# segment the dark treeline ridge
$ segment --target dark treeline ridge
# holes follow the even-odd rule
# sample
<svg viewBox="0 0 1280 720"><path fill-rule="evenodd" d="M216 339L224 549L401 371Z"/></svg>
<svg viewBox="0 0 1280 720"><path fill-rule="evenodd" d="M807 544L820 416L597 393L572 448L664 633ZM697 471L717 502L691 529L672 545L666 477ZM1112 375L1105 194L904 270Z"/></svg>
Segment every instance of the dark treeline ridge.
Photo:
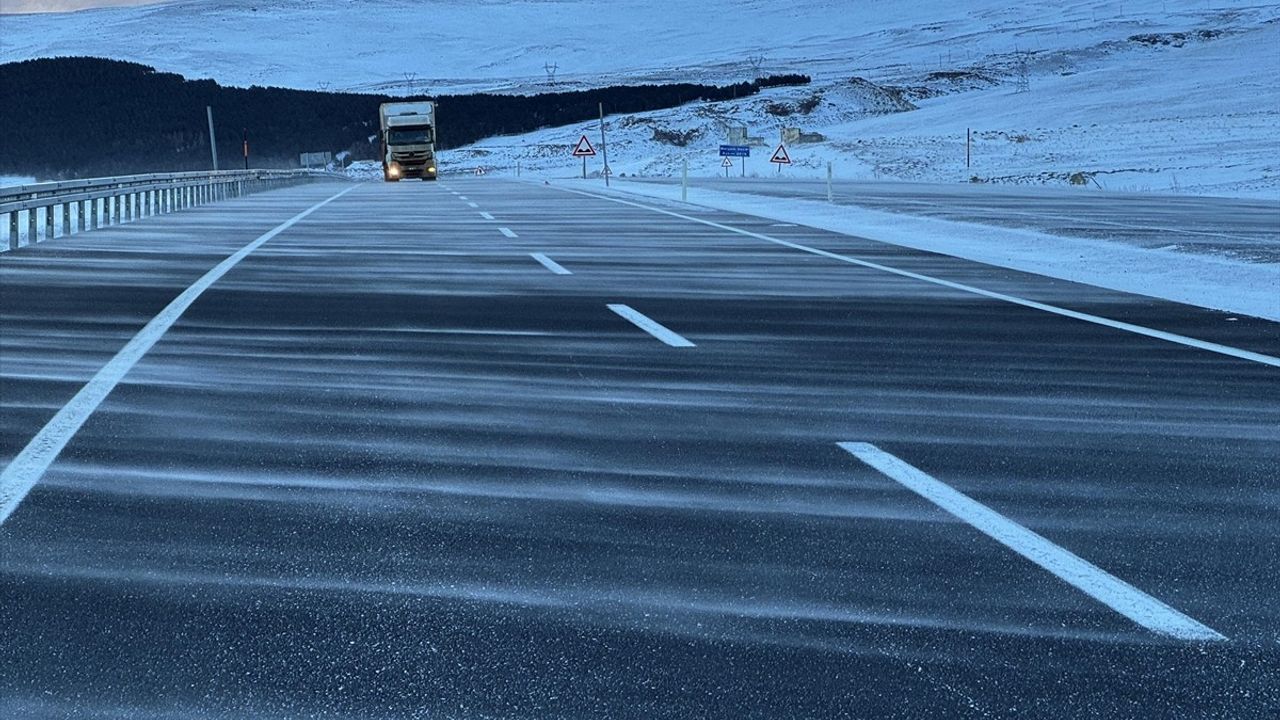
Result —
<svg viewBox="0 0 1280 720"><path fill-rule="evenodd" d="M0 174L29 175L44 179L208 169L210 165L205 106L212 106L221 168L242 168L241 131L248 131L251 167L295 167L300 152L349 151L355 160L377 157L378 105L383 102L411 98L264 87L224 87L211 80L190 80L137 63L75 56L0 64ZM727 86L687 84L621 86L524 96L479 94L437 97L440 145L447 150L489 137L584 121L596 116L601 101L610 114L660 110L699 100L722 100L751 95L766 87L809 83L807 76L786 74Z"/></svg>

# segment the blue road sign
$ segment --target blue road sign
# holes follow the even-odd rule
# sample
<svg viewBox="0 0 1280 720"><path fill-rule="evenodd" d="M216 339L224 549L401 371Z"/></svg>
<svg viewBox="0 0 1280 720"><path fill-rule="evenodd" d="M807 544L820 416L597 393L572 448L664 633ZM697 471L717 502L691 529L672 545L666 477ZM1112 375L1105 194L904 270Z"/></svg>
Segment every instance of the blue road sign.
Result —
<svg viewBox="0 0 1280 720"><path fill-rule="evenodd" d="M740 157L745 158L750 156L750 147L739 145L719 145L719 155L723 157Z"/></svg>

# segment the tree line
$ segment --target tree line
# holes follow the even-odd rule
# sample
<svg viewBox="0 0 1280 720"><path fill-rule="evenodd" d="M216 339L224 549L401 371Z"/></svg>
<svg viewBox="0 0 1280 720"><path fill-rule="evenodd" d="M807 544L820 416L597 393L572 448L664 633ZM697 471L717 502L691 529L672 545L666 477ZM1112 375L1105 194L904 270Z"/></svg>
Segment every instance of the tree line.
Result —
<svg viewBox="0 0 1280 720"><path fill-rule="evenodd" d="M377 157L378 105L391 100L436 99L439 117L438 142L443 149L465 145L496 135L523 133L545 127L571 124L594 118L602 101L609 113L632 113L664 109L699 100L722 100L751 95L766 87L809 83L805 75L773 76L725 86L690 84L613 86L590 90L521 95L474 94L419 98L264 87L226 87L207 79L192 80L137 63L86 57L34 59L0 66L0 174L29 175L48 180L118 174L209 169L210 163L205 106L213 106L220 165L225 169L242 167L242 135L248 138L251 167L297 167L299 152L348 151L354 160Z"/></svg>

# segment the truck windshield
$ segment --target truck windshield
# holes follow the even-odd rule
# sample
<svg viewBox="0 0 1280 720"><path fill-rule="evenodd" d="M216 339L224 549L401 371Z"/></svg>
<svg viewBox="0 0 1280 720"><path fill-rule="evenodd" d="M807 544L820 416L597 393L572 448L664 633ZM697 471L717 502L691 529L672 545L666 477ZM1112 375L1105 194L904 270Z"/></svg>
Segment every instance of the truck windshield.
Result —
<svg viewBox="0 0 1280 720"><path fill-rule="evenodd" d="M400 145L429 144L433 142L432 135L433 137L432 127L426 127L402 128L395 128L388 130L387 144L391 145Z"/></svg>

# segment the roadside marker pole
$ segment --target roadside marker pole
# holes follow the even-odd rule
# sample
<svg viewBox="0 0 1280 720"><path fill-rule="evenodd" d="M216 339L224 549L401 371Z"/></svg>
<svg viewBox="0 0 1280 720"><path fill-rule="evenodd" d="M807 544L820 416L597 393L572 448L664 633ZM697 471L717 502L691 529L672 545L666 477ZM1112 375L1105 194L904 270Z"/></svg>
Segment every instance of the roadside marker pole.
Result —
<svg viewBox="0 0 1280 720"><path fill-rule="evenodd" d="M213 115L211 106L206 106L208 122L210 144L212 159L213 169L216 173L219 169L215 134L214 130Z"/></svg>
<svg viewBox="0 0 1280 720"><path fill-rule="evenodd" d="M966 168L970 168L971 164L971 144L972 130L967 128L966 131Z"/></svg>
<svg viewBox="0 0 1280 720"><path fill-rule="evenodd" d="M688 160L685 158L682 165L682 175L681 196L682 202L687 202L688 178Z"/></svg>
<svg viewBox="0 0 1280 720"><path fill-rule="evenodd" d="M827 199L829 203L833 203L832 178L833 172L830 160L827 164Z"/></svg>
<svg viewBox="0 0 1280 720"><path fill-rule="evenodd" d="M599 104L601 143L601 153L604 166L603 174L607 188L610 184L609 174L610 176L609 165L607 155L607 150L604 117L603 104L601 101Z"/></svg>

